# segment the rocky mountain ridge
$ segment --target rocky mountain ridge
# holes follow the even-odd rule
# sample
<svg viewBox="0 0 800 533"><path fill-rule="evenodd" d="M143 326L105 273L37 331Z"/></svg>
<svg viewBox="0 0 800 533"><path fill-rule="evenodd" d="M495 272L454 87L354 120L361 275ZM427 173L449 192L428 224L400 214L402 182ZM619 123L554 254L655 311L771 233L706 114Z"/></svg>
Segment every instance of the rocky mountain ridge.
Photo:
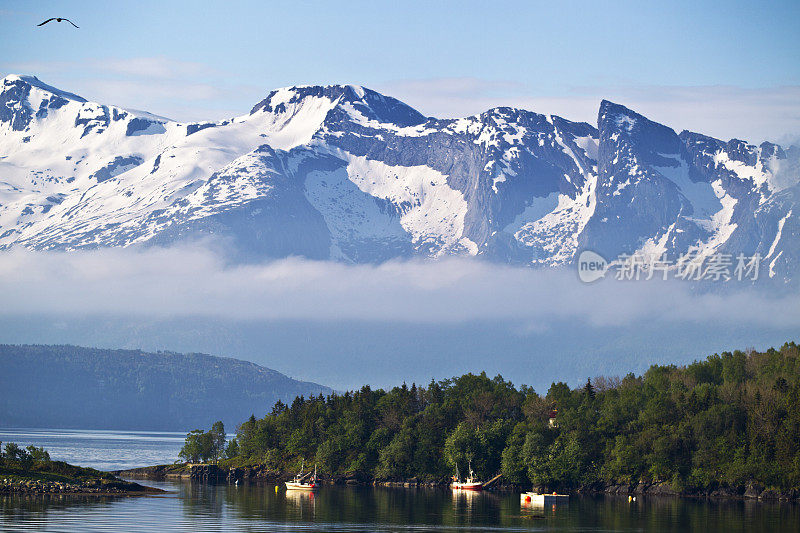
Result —
<svg viewBox="0 0 800 533"><path fill-rule="evenodd" d="M601 101L597 126L504 106L462 119L433 119L392 98L358 86L303 86L273 90L246 115L219 122L180 123L148 114L90 102L25 75L3 78L0 96L0 250L18 246L36 250L72 250L114 246L165 245L213 236L229 243L234 259L247 261L294 256L359 263L412 257L475 256L510 264L556 266L573 263L584 248L610 258L639 252L675 260L685 255L707 258L715 254L761 256L763 276L782 283L795 279L800 257L797 202L800 195L800 149L765 142L757 146L735 139L727 142L688 131L678 133L619 104Z"/></svg>

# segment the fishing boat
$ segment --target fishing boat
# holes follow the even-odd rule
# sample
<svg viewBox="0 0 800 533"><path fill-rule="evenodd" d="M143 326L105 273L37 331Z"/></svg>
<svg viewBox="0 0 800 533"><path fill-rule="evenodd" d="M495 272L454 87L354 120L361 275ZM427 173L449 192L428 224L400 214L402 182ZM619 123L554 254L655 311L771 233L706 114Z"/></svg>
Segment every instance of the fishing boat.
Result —
<svg viewBox="0 0 800 533"><path fill-rule="evenodd" d="M317 469L316 465L309 481L309 474L303 474L304 464L304 460L299 471L292 481L285 482L286 490L295 490L314 491L318 489L317 476Z"/></svg>
<svg viewBox="0 0 800 533"><path fill-rule="evenodd" d="M483 489L483 482L476 480L474 473L471 467L471 460L469 466L469 474L465 480L461 482L458 472L458 468L456 468L456 474L453 478L451 485L451 489L458 490L479 491Z"/></svg>

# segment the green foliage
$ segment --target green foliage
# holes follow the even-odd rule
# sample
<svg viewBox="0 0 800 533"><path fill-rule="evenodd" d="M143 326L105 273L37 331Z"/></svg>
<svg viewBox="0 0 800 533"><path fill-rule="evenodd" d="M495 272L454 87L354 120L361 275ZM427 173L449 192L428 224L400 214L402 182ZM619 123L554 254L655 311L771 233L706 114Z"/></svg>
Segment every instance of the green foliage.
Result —
<svg viewBox="0 0 800 533"><path fill-rule="evenodd" d="M226 437L223 422L217 421L212 426L211 430L207 432L198 429L194 430L187 434L184 445L179 453L180 457L191 463L203 462L207 462L211 460L218 460L226 451ZM239 450L235 443L232 449L229 445L228 450L235 454Z"/></svg>
<svg viewBox="0 0 800 533"><path fill-rule="evenodd" d="M327 474L398 479L415 477L425 480L444 479L453 474L457 465L463 476L470 462L478 477L486 479L501 471L508 482L531 483L551 489L566 489L600 483L668 482L680 490L709 490L720 486L741 487L752 481L782 489L800 487L800 350L794 342L762 353L726 352L686 366L653 366L642 376L598 377L573 390L566 383L554 383L543 397L525 385L519 389L501 378L470 374L420 387L403 385L388 391L363 388L359 391L307 398L299 397L288 406L279 401L268 416L258 420L253 416L238 427L236 439L229 445L225 455L240 464L261 463L277 469L296 470L303 460L317 463Z"/></svg>
<svg viewBox="0 0 800 533"><path fill-rule="evenodd" d="M223 454L225 450L226 440L226 436L223 421L217 421L212 426L210 431L211 437L212 455L215 460L218 460Z"/></svg>
<svg viewBox="0 0 800 533"><path fill-rule="evenodd" d="M31 445L26 447L27 453L31 460L35 463L48 463L51 461L49 453L42 447L37 448L37 447Z"/></svg>
<svg viewBox="0 0 800 533"><path fill-rule="evenodd" d="M469 422L460 422L445 440L444 454L447 462L454 470L457 466L461 473L466 473L467 467L470 463L478 476L488 477L497 473L501 470L502 453L506 445L507 438L515 424L513 420L498 419L491 423L485 423L481 425L473 425Z"/></svg>
<svg viewBox="0 0 800 533"><path fill-rule="evenodd" d="M24 448L13 442L5 443L4 451L0 452L0 467L15 469L26 471L35 467L40 468L49 466L51 462L49 454L44 448L38 448L32 445Z"/></svg>
<svg viewBox="0 0 800 533"><path fill-rule="evenodd" d="M11 442L5 444L3 458L12 461L16 461L20 460L24 458L26 453L18 444Z"/></svg>
<svg viewBox="0 0 800 533"><path fill-rule="evenodd" d="M239 455L239 450L238 443L234 437L228 444L225 450L224 456L228 459L233 459Z"/></svg>
<svg viewBox="0 0 800 533"><path fill-rule="evenodd" d="M4 449L0 451L0 478L9 480L13 482L22 481L36 481L70 483L91 483L102 486L118 488L134 486L142 489L138 485L122 481L110 473L88 468L71 465L61 461L52 461L48 452L43 448L30 445L24 448L14 443L6 443Z"/></svg>
<svg viewBox="0 0 800 533"><path fill-rule="evenodd" d="M437 382L433 381L426 387L404 384L389 391L374 390L366 386L359 391L307 398L299 397L288 406L278 402L269 415L260 420L252 416L238 427L236 439L238 450L235 464L258 463L293 472L305 460L306 464L317 463L321 470L329 474L394 479L416 477L429 480L447 478L453 473L454 463L449 464L443 454L448 437L460 426L475 440L472 461L477 475L490 476L500 471L502 453L508 436L516 425L523 420L522 405L526 396L500 377L467 374L458 378ZM466 470L467 460L463 460L462 470Z"/></svg>

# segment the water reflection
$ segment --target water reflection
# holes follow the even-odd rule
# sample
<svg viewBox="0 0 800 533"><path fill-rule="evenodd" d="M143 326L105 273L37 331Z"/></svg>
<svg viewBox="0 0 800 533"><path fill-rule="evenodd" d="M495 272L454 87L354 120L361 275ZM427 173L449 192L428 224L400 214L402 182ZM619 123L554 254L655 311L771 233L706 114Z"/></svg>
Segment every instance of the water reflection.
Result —
<svg viewBox="0 0 800 533"><path fill-rule="evenodd" d="M290 508L294 510L293 518L300 520L313 520L315 517L316 496L314 492L308 491L301 491L292 490L284 492L286 502Z"/></svg>
<svg viewBox="0 0 800 533"><path fill-rule="evenodd" d="M542 501L523 496L520 497L520 506L522 516L539 519L555 515L558 511L565 512L565 510L569 505L569 500L561 501L557 503L548 503L546 504Z"/></svg>
<svg viewBox="0 0 800 533"><path fill-rule="evenodd" d="M500 514L501 502L501 498L495 494L482 491L468 491L451 489L452 506L454 513L454 517L461 517L460 523L465 524L469 524L474 515L483 516L496 516Z"/></svg>
<svg viewBox="0 0 800 533"><path fill-rule="evenodd" d="M39 522L46 518L48 513L70 512L71 509L80 509L90 505L96 509L110 509L112 505L109 497L97 497L55 494L34 496L8 495L0 495L0 524L8 522Z"/></svg>
<svg viewBox="0 0 800 533"><path fill-rule="evenodd" d="M187 482L149 483L171 491L165 495L153 497L113 497L95 498L59 495L30 497L0 495L0 531L58 531L71 530L94 531L215 531L232 530L263 531L318 530L399 532L414 528L448 531L511 531L543 529L559 531L597 530L616 531L679 531L694 530L729 533L759 531L800 531L800 507L796 504L733 501L713 502L650 497L633 503L622 497L575 497L566 505L538 507L522 504L518 494L376 487L324 487L317 493L276 490L274 485L213 485Z"/></svg>

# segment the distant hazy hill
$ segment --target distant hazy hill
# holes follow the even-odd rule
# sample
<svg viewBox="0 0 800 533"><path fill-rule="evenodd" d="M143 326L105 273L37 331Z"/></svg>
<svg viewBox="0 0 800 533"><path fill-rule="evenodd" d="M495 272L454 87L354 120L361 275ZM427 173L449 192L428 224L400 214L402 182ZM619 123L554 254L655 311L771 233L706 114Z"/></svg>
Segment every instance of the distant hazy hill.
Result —
<svg viewBox="0 0 800 533"><path fill-rule="evenodd" d="M223 420L230 431L252 413L263 416L278 399L291 400L297 395L328 394L332 389L313 383L294 380L276 371L245 361L199 354L149 353L132 350L110 350L72 346L0 345L0 426L111 429L185 430L209 426L214 420Z"/></svg>

